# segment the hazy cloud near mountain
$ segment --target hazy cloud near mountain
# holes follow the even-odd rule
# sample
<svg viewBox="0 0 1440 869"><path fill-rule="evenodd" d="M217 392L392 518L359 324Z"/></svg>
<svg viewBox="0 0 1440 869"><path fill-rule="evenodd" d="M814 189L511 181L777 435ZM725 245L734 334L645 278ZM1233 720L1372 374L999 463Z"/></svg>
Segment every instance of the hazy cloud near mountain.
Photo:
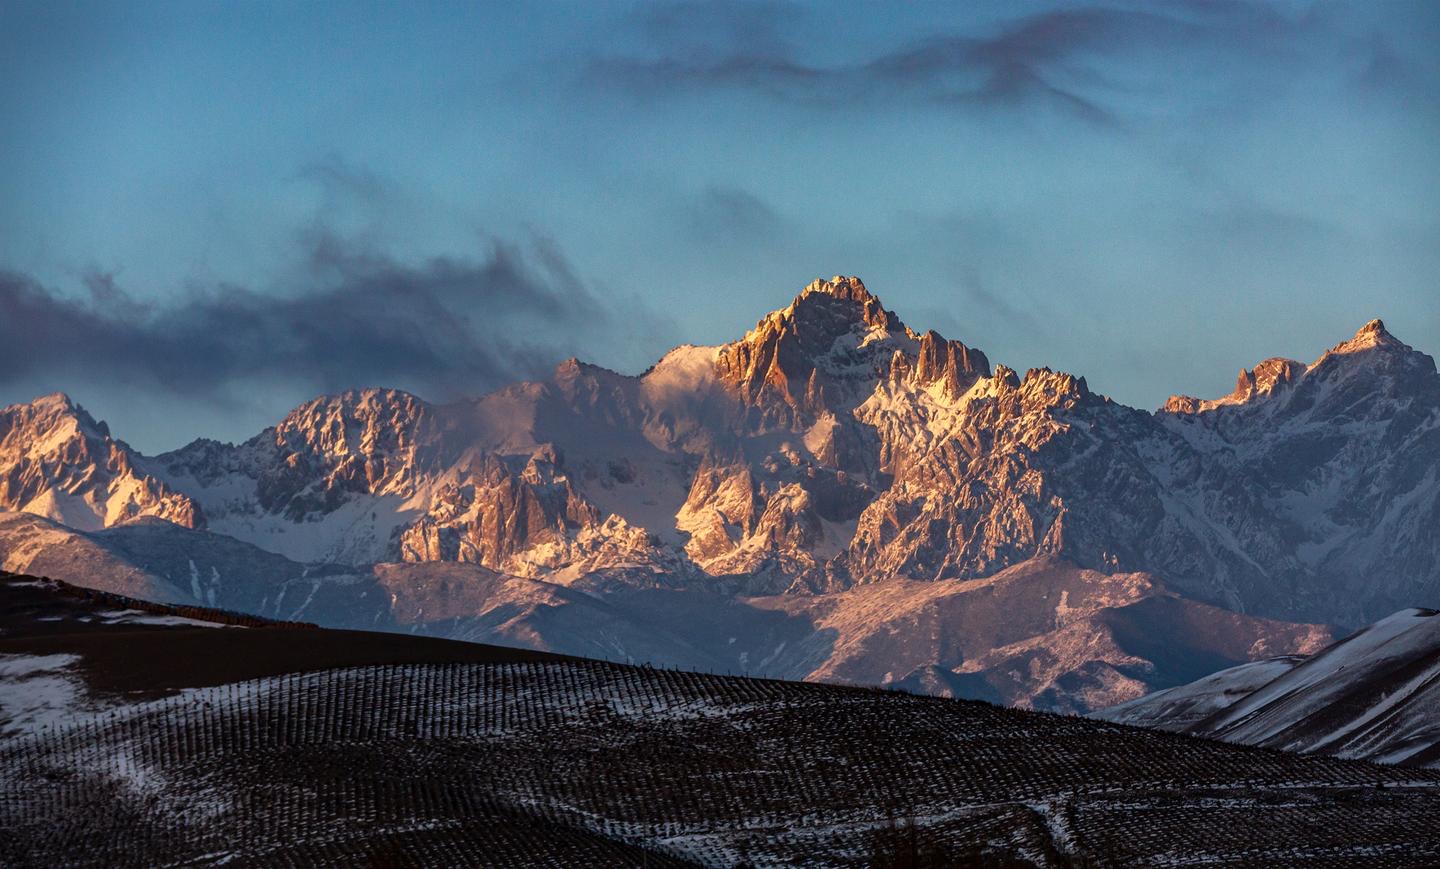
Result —
<svg viewBox="0 0 1440 869"><path fill-rule="evenodd" d="M225 284L194 288L174 302L141 302L108 273L89 274L83 294L66 295L26 274L0 270L0 385L63 373L75 383L154 385L182 396L218 399L251 383L292 383L298 393L380 385L401 386L437 399L478 394L519 379L543 375L558 360L637 329L661 336L673 330L662 317L638 302L602 298L575 273L554 244L538 238L524 246L493 240L477 255L433 258L409 263L321 230L303 234L303 265L289 292L271 293Z"/></svg>

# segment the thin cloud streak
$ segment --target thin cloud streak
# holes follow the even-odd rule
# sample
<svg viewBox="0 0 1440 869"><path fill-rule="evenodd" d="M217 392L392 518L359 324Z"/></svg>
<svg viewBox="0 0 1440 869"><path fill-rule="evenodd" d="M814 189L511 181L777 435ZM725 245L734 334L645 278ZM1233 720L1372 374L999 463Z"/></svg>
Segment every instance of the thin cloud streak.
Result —
<svg viewBox="0 0 1440 869"><path fill-rule="evenodd" d="M645 96L690 89L734 88L789 102L834 107L906 96L938 106L960 108L989 105L1011 107L1053 104L1096 123L1113 123L1111 113L1081 92L1080 86L1096 74L1076 68L1086 55L1117 51L1137 36L1151 39L1184 37L1195 25L1155 14L1107 9L1085 9L1049 12L1027 17L991 36L948 34L912 43L863 62L822 66L808 64L778 31L778 25L757 14L737 18L750 24L721 30L697 42L692 30L677 27L675 9L663 8L639 28L654 49L649 57L606 56L594 58L588 71L593 80Z"/></svg>
<svg viewBox="0 0 1440 869"><path fill-rule="evenodd" d="M1316 13L1294 16L1256 4L1213 2L1130 8L1100 6L1056 9L1020 17L989 33L959 32L940 33L892 48L868 59L830 64L810 63L784 32L802 17L794 6L724 4L726 27L701 27L716 16L710 3L661 6L630 25L645 49L629 55L607 51L590 59L585 80L643 98L711 89L739 90L782 102L832 109L912 103L953 111L1053 109L1098 126L1121 125L1122 106L1109 103L1133 89L1125 79L1134 69L1108 70L1107 65L1151 64L1171 53L1203 50L1214 56L1280 57L1291 50L1290 42L1313 28Z"/></svg>

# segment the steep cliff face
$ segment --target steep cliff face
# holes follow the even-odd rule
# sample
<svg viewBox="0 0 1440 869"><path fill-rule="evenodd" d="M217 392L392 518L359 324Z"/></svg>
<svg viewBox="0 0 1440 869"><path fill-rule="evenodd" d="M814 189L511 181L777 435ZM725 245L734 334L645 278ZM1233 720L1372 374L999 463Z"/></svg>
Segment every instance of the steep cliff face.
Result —
<svg viewBox="0 0 1440 869"><path fill-rule="evenodd" d="M318 399L296 408L269 433L250 443L264 458L257 481L257 499L262 509L296 518L334 510L351 494L408 496L449 457L441 438L445 425L423 401L409 394L393 390L364 390Z"/></svg>
<svg viewBox="0 0 1440 869"><path fill-rule="evenodd" d="M1116 445L1115 431L1146 427L1145 418L1090 392L1083 378L1036 368L1021 376L1002 366L957 396L950 386L924 385L904 376L903 359L896 358L896 372L857 412L857 417L875 427L881 438L883 469L893 476L893 484L864 512L845 562L856 581L873 581L889 574L928 579L982 576L1039 555L1063 553L1098 567L1113 565L1118 557L1093 536L1098 499L1137 501L1125 512L1138 518L1158 515L1141 459ZM1111 532L1109 539L1118 543L1124 538Z"/></svg>
<svg viewBox="0 0 1440 869"><path fill-rule="evenodd" d="M655 536L613 514L606 516L576 492L560 452L548 444L537 449L517 475L508 462L490 454L483 458L479 467L456 473L453 478L465 483L447 482L434 490L425 516L399 534L400 556L403 561L458 561L484 565L523 577L544 576L562 582L590 572L619 567L664 570Z"/></svg>
<svg viewBox="0 0 1440 869"><path fill-rule="evenodd" d="M937 382L957 396L979 377L990 374L985 354L931 331L918 336L866 289L858 278L838 276L809 284L787 307L769 314L741 339L718 349L715 365L719 381L736 396L746 411L738 430L743 435L774 431L804 432L808 451L829 466L855 471L873 470L873 437L855 425L853 412L895 368L897 359L903 360L908 380L923 387Z"/></svg>
<svg viewBox="0 0 1440 869"><path fill-rule="evenodd" d="M851 544L862 512L895 475L887 463L898 449L860 410L890 380L948 397L958 397L991 371L985 354L931 331L918 335L883 306L858 278L840 276L811 283L785 308L769 314L741 339L715 352L715 380L739 409L703 458L676 525L690 536L685 550L697 565L711 575L747 575L750 590L842 588L852 582L841 554Z"/></svg>
<svg viewBox="0 0 1440 869"><path fill-rule="evenodd" d="M825 412L842 413L867 394L894 349L903 347L913 354L918 338L856 278L836 277L829 281L817 280L806 287L787 307L769 314L741 339L720 349L716 362L719 378L738 393L744 405L751 411L745 422L752 431L770 428L796 429L809 426Z"/></svg>
<svg viewBox="0 0 1440 869"><path fill-rule="evenodd" d="M187 527L203 527L204 515L195 502L142 470L129 446L111 437L108 428L64 395L59 393L0 409L0 510L25 512L49 518L75 528L90 530L111 526L145 516L156 516Z"/></svg>
<svg viewBox="0 0 1440 869"><path fill-rule="evenodd" d="M202 440L145 462L155 475L191 495L204 507L212 529L304 561L381 561L391 549L396 528L413 522L434 481L463 451L450 435L455 423L416 396L394 390L366 389L319 398L299 406L276 425L238 446Z"/></svg>

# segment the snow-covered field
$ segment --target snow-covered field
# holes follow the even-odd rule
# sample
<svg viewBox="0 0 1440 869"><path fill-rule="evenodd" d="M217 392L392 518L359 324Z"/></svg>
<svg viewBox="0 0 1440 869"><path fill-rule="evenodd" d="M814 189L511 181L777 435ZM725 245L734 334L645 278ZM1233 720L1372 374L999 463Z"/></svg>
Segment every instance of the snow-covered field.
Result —
<svg viewBox="0 0 1440 869"><path fill-rule="evenodd" d="M85 691L82 681L69 670L78 657L70 654L32 655L0 654L0 738L9 738L32 733L42 728L62 725L73 719L85 706Z"/></svg>

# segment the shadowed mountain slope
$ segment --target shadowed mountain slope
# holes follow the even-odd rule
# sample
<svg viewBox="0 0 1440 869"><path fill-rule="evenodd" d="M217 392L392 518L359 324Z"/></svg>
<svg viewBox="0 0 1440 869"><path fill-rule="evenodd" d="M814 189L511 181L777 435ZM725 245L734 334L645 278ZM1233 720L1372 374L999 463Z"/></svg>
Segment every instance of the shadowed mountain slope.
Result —
<svg viewBox="0 0 1440 869"><path fill-rule="evenodd" d="M1433 610L1410 609L1396 613L1308 657L1288 657L1253 663L1218 672L1194 683L1161 691L1095 714L1098 718L1207 736L1237 743L1418 766L1440 766L1440 616Z"/></svg>

